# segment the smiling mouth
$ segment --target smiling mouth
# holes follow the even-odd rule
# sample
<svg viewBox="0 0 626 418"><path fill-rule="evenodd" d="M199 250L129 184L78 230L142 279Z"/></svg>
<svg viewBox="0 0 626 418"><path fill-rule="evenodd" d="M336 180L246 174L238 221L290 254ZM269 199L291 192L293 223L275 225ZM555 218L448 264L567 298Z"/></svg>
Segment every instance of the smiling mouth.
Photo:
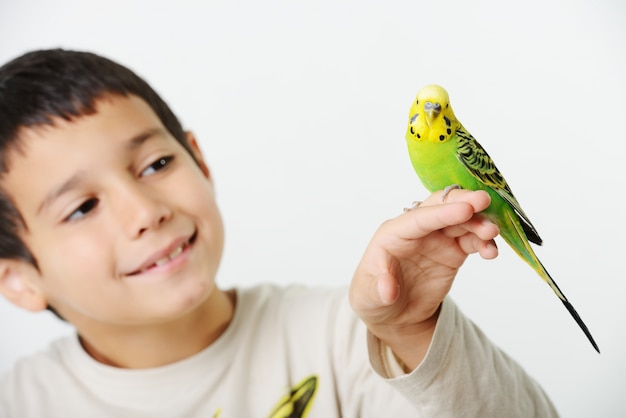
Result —
<svg viewBox="0 0 626 418"><path fill-rule="evenodd" d="M164 265L181 254L190 246L194 243L197 236L197 230L188 240L180 245L167 255L157 260L152 264L140 270L135 271L129 274L129 276L136 275L140 274L147 271Z"/></svg>

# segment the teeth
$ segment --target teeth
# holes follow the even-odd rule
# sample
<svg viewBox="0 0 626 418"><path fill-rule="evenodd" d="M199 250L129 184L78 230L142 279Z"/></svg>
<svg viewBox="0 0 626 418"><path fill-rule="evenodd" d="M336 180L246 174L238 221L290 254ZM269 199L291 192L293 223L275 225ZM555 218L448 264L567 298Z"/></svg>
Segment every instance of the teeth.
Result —
<svg viewBox="0 0 626 418"><path fill-rule="evenodd" d="M186 244L181 244L180 246L175 249L168 255L158 260L154 263L154 266L161 266L182 253L184 248Z"/></svg>
<svg viewBox="0 0 626 418"><path fill-rule="evenodd" d="M175 249L172 253L170 253L169 257L170 259L175 257L182 253L184 245L184 244Z"/></svg>
<svg viewBox="0 0 626 418"><path fill-rule="evenodd" d="M163 265L169 261L170 259L169 257L165 257L161 259L156 261L155 264L156 266L160 266Z"/></svg>

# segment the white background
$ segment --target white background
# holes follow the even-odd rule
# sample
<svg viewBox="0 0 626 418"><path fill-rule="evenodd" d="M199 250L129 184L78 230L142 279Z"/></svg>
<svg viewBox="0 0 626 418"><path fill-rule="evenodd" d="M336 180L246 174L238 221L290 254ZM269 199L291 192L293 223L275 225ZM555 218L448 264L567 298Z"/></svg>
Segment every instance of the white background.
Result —
<svg viewBox="0 0 626 418"><path fill-rule="evenodd" d="M4 62L30 49L62 46L95 51L129 66L152 83L200 140L214 177L227 231L226 249L218 280L225 287L268 281L346 285L375 227L426 194L409 164L404 135L409 106L420 86L436 82L448 88L457 116L491 154L545 241L537 253L588 325L603 352L598 356L552 291L500 240L501 255L494 262L470 257L451 292L460 306L495 342L509 352L542 384L564 417L626 417L626 303L623 180L626 104L626 5L619 0L497 2L375 1L140 1L0 0L0 61ZM0 305L0 372L8 369L17 357L33 352L70 329L47 313L27 314L1 300Z"/></svg>

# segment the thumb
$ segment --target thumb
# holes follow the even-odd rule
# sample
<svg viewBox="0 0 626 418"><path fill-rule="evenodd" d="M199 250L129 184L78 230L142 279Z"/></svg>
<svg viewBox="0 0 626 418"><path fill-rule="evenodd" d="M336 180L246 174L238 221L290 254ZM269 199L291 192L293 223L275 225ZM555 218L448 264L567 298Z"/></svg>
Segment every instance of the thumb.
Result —
<svg viewBox="0 0 626 418"><path fill-rule="evenodd" d="M367 317L377 316L377 312L395 303L399 297L400 291L400 287L396 279L389 273L374 275L370 275L366 278L356 275L351 284L349 296L351 306L356 313L364 319Z"/></svg>
<svg viewBox="0 0 626 418"><path fill-rule="evenodd" d="M398 299L400 292L400 286L396 279L391 275L391 274L387 273L383 275L380 275L375 281L379 300L382 306L387 306L392 305Z"/></svg>

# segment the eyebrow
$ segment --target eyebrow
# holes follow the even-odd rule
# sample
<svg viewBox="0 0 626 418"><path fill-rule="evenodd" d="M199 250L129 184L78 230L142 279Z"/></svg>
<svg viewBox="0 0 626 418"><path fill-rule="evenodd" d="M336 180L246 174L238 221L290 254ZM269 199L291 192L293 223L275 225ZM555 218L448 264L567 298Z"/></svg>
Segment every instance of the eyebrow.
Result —
<svg viewBox="0 0 626 418"><path fill-rule="evenodd" d="M59 186L46 195L36 211L38 215L55 201L58 197L71 190L78 187L83 182L86 173L82 170L73 175ZM162 128L151 128L132 137L128 140L125 146L126 149L131 151L138 148L152 137L160 135L166 135Z"/></svg>
<svg viewBox="0 0 626 418"><path fill-rule="evenodd" d="M84 178L84 171L79 171L73 175L62 184L58 187L54 189L49 193L45 197L42 202L39 206L36 213L38 215L49 206L60 196L70 190L74 188L78 187Z"/></svg>
<svg viewBox="0 0 626 418"><path fill-rule="evenodd" d="M130 139L127 144L127 148L130 150L134 150L138 148L149 139L155 136L165 136L166 134L162 128L151 128L131 138Z"/></svg>

